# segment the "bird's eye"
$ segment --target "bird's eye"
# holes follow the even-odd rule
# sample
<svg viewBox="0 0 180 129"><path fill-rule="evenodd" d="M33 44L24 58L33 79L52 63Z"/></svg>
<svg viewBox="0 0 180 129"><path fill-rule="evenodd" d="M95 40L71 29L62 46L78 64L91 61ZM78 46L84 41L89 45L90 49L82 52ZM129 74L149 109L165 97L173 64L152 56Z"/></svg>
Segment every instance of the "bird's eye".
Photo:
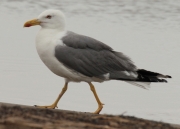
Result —
<svg viewBox="0 0 180 129"><path fill-rule="evenodd" d="M51 15L47 15L46 18L51 19L52 16Z"/></svg>

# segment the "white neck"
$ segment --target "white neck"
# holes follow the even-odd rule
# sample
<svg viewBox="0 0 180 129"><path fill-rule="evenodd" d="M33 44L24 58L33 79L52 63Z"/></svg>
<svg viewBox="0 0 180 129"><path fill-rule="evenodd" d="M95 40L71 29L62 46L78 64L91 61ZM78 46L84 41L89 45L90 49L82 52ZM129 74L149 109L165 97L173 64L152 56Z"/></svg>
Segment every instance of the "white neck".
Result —
<svg viewBox="0 0 180 129"><path fill-rule="evenodd" d="M38 33L36 39L39 40L47 40L47 38L50 38L51 39L57 35L57 34L65 31L65 29L62 29L62 30L58 28L59 29L51 29L45 28L41 28Z"/></svg>

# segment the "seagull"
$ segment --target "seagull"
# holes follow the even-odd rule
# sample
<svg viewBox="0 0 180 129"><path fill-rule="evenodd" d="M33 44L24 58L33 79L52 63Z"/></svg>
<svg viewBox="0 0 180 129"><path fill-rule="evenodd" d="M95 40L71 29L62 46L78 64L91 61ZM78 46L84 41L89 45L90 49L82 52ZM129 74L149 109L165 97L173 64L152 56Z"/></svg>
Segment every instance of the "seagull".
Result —
<svg viewBox="0 0 180 129"><path fill-rule="evenodd" d="M133 85L141 87L147 89L151 82L167 82L164 78L171 78L171 76L149 71L144 69L138 69L129 57L120 52L115 51L109 46L93 38L75 33L66 29L66 24L65 15L59 10L50 9L43 12L35 19L28 21L24 24L24 27L28 27L38 25L42 26L36 37L36 48L40 58L47 67L55 74L65 79L65 83L63 88L59 95L53 104L46 106L39 106L35 105L36 107L53 109L56 108L59 101L68 88L68 82L86 82L89 84L90 88L93 93L98 104L98 109L93 113L99 114L102 109L104 104L100 100L97 94L94 86L91 82L102 82L112 80L119 80L127 82Z"/></svg>

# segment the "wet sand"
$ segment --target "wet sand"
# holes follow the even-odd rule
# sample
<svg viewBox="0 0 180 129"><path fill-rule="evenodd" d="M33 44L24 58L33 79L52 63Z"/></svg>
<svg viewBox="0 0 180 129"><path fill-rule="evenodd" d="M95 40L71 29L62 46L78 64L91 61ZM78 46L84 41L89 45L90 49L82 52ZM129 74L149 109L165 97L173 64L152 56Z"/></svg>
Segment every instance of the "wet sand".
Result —
<svg viewBox="0 0 180 129"><path fill-rule="evenodd" d="M120 129L118 128L125 129L180 129L180 127L172 125L166 123L151 121L134 117L125 116L121 115L99 115L88 113L78 112L63 110L55 109L57 110L51 109L41 109L30 106L18 105L14 104L0 103L0 129L11 129L9 128L18 129L25 129L23 128L30 129Z"/></svg>

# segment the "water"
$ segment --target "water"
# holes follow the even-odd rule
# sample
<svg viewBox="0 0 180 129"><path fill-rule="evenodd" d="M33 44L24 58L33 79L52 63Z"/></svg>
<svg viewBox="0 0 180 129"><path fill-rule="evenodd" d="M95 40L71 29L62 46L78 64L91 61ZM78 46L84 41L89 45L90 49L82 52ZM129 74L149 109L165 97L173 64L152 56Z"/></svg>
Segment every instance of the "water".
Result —
<svg viewBox="0 0 180 129"><path fill-rule="evenodd" d="M0 0L0 60L0 102L14 103L28 105L47 105L52 103L58 95L64 84L64 79L57 76L50 72L38 57L34 44L36 34L40 27L22 28L25 21L35 18L43 11L50 8L60 9L66 14L67 20L67 25L68 29L78 33L93 37L109 45L117 51L120 51L131 57L138 67L170 75L174 78L170 79L168 84L160 84L152 83L150 90L144 90L121 81L112 81L101 83L94 83L98 94L101 100L105 105L101 113L114 114L121 114L172 123L180 124L180 79L180 73L179 69L180 63L180 35L180 2L175 0L122 0L106 1L80 0L76 1L70 0L57 0L51 1L45 0L33 1L29 0L25 1L21 0ZM70 83L67 91L57 106L62 109L91 112L96 111L97 105L93 95L87 83Z"/></svg>

